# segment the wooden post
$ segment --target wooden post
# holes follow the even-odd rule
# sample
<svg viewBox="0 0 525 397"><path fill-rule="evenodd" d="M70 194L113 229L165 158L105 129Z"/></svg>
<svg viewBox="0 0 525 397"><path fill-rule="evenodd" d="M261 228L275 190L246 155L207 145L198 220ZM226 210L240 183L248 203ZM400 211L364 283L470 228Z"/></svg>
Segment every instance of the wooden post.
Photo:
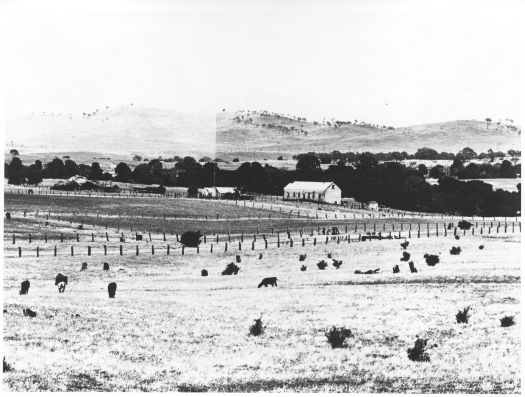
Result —
<svg viewBox="0 0 525 397"><path fill-rule="evenodd" d="M93 243L94 241L94 233L91 233L92 241Z"/></svg>
<svg viewBox="0 0 525 397"><path fill-rule="evenodd" d="M184 251L185 247L186 246L182 245L182 256L184 256Z"/></svg>
<svg viewBox="0 0 525 397"><path fill-rule="evenodd" d="M238 248L240 252L242 250L241 241L239 241L238 244L239 248Z"/></svg>
<svg viewBox="0 0 525 397"><path fill-rule="evenodd" d="M75 247L71 246L71 256L74 256L74 248Z"/></svg>
<svg viewBox="0 0 525 397"><path fill-rule="evenodd" d="M154 245L152 245L151 248L152 255L154 255L155 254Z"/></svg>
<svg viewBox="0 0 525 397"><path fill-rule="evenodd" d="M76 241L79 242L79 235L80 234L76 233Z"/></svg>
<svg viewBox="0 0 525 397"><path fill-rule="evenodd" d="M54 249L54 255L56 258L57 254L57 247L55 244Z"/></svg>
<svg viewBox="0 0 525 397"><path fill-rule="evenodd" d="M29 243L33 242L32 241L32 238L31 233L29 233L28 238Z"/></svg>
<svg viewBox="0 0 525 397"><path fill-rule="evenodd" d="M107 246L105 245L103 245L104 250L104 254L106 257L107 253Z"/></svg>
<svg viewBox="0 0 525 397"><path fill-rule="evenodd" d="M18 248L19 257L23 256L22 255L22 249L23 248L19 247Z"/></svg>
<svg viewBox="0 0 525 397"><path fill-rule="evenodd" d="M90 246L86 247L88 248L88 256L91 256L91 247Z"/></svg>
<svg viewBox="0 0 525 397"><path fill-rule="evenodd" d="M313 244L315 247L316 243L316 237L314 237L314 241Z"/></svg>
<svg viewBox="0 0 525 397"><path fill-rule="evenodd" d="M225 242L225 247L224 252L227 252L228 246L228 242Z"/></svg>
<svg viewBox="0 0 525 397"><path fill-rule="evenodd" d="M61 234L61 238L60 236L61 242L62 244L64 240L64 236L62 232Z"/></svg>
<svg viewBox="0 0 525 397"><path fill-rule="evenodd" d="M120 254L122 257L123 253L123 247L121 244L119 247Z"/></svg>
<svg viewBox="0 0 525 397"><path fill-rule="evenodd" d="M15 234L13 234L12 239L13 244L15 244L16 241Z"/></svg>
<svg viewBox="0 0 525 397"><path fill-rule="evenodd" d="M36 251L37 257L39 257L39 246L37 246L37 250Z"/></svg>
<svg viewBox="0 0 525 397"><path fill-rule="evenodd" d="M213 253L213 242L210 246L210 253Z"/></svg>
<svg viewBox="0 0 525 397"><path fill-rule="evenodd" d="M168 243L167 248L167 254L169 257L170 253L170 246Z"/></svg>

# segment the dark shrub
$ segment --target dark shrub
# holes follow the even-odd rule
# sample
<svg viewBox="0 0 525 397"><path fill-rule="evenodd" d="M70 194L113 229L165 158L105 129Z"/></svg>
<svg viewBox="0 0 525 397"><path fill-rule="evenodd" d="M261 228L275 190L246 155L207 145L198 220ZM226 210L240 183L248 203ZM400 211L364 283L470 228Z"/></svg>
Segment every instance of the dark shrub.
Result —
<svg viewBox="0 0 525 397"><path fill-rule="evenodd" d="M180 242L185 246L190 247L197 247L201 242L202 235L200 231L194 232L196 231L187 231L182 234L180 238Z"/></svg>
<svg viewBox="0 0 525 397"><path fill-rule="evenodd" d="M469 312L470 308L470 305L462 310L459 310L456 316L457 323L463 323L467 324L470 316Z"/></svg>
<svg viewBox="0 0 525 397"><path fill-rule="evenodd" d="M400 244L403 250L404 249L406 250L409 244L409 241L406 241Z"/></svg>
<svg viewBox="0 0 525 397"><path fill-rule="evenodd" d="M412 260L411 262L410 260L409 265L411 273L417 273L417 270Z"/></svg>
<svg viewBox="0 0 525 397"><path fill-rule="evenodd" d="M501 327L508 327L514 325L515 325L514 316L506 316L500 319Z"/></svg>
<svg viewBox="0 0 525 397"><path fill-rule="evenodd" d="M258 319L255 319L254 321L255 323L254 324L250 326L249 331L250 335L254 336L258 336L264 333L264 330L265 328L262 323L262 317Z"/></svg>
<svg viewBox="0 0 525 397"><path fill-rule="evenodd" d="M429 362L430 358L427 352L427 347L428 339L422 339L417 336L414 347L407 349L408 357L411 361L425 362Z"/></svg>
<svg viewBox="0 0 525 397"><path fill-rule="evenodd" d="M231 161L234 162L239 162L239 159L237 158L235 158Z"/></svg>
<svg viewBox="0 0 525 397"><path fill-rule="evenodd" d="M6 362L5 357L4 355L3 362L3 372L6 373L4 372L9 372L13 370L12 366L8 363Z"/></svg>
<svg viewBox="0 0 525 397"><path fill-rule="evenodd" d="M455 235L455 239L458 240L460 239L460 236L459 235Z"/></svg>
<svg viewBox="0 0 525 397"><path fill-rule="evenodd" d="M346 339L353 336L351 330L344 327L338 328L334 326L327 332L325 332L325 335L332 348L342 348L347 347Z"/></svg>
<svg viewBox="0 0 525 397"><path fill-rule="evenodd" d="M399 265L397 265L393 267L393 273L395 274L400 272Z"/></svg>
<svg viewBox="0 0 525 397"><path fill-rule="evenodd" d="M332 259L333 261L333 266L337 269L339 269L342 264L342 260L338 260Z"/></svg>
<svg viewBox="0 0 525 397"><path fill-rule="evenodd" d="M302 271L306 271L307 267L304 265L302 265L300 269Z"/></svg>
<svg viewBox="0 0 525 397"><path fill-rule="evenodd" d="M299 261L304 261L306 258L306 254L301 254L299 257Z"/></svg>
<svg viewBox="0 0 525 397"><path fill-rule="evenodd" d="M201 270L201 276L205 277L208 276L208 271L206 269L202 269L204 270Z"/></svg>
<svg viewBox="0 0 525 397"><path fill-rule="evenodd" d="M317 263L317 265L320 270L324 270L328 265L324 260L321 260L321 261Z"/></svg>
<svg viewBox="0 0 525 397"><path fill-rule="evenodd" d="M484 248L484 245L480 245L479 248L481 250L485 249Z"/></svg>
<svg viewBox="0 0 525 397"><path fill-rule="evenodd" d="M473 225L473 224L465 220L462 220L458 222L458 227L462 230L470 230L470 229Z"/></svg>
<svg viewBox="0 0 525 397"><path fill-rule="evenodd" d="M424 257L428 266L434 266L438 263L439 263L439 255L425 254Z"/></svg>
<svg viewBox="0 0 525 397"><path fill-rule="evenodd" d="M6 220L10 220L11 219L11 215L10 212L6 212Z"/></svg>
<svg viewBox="0 0 525 397"><path fill-rule="evenodd" d="M409 261L410 257L410 254L407 252L403 252L402 257L400 260L401 261Z"/></svg>
<svg viewBox="0 0 525 397"><path fill-rule="evenodd" d="M461 248L459 247L454 247L454 245L450 251L450 254L453 255L459 255L461 252Z"/></svg>
<svg viewBox="0 0 525 397"><path fill-rule="evenodd" d="M222 271L222 275L237 275L237 274L240 269L235 263L231 262L226 266L225 270Z"/></svg>

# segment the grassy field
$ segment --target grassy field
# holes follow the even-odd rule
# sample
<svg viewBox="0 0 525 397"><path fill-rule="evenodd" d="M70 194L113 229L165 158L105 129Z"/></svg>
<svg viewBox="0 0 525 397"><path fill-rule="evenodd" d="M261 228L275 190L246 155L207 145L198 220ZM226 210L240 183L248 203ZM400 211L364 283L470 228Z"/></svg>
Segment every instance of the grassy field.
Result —
<svg viewBox="0 0 525 397"><path fill-rule="evenodd" d="M220 276L226 264L234 259L232 252L179 257L109 257L5 258L4 270L4 337L6 360L14 369L4 374L4 384L9 390L192 391L260 391L443 392L520 393L520 237L486 237L411 239L408 249L419 272L411 275L407 263L399 261L402 251L397 240L364 243L286 248L264 251L262 260L258 260L259 251L243 251L238 276ZM331 349L323 333L333 325L350 327L353 334L346 349ZM407 349L413 345L417 335L438 346L429 351L431 362L412 362L407 357ZM315 264L329 252L344 264L338 271L331 266L322 272ZM472 305L473 314L468 324L456 324L455 313L467 305ZM248 336L248 327L261 315L266 328L263 336ZM59 295L53 281L59 271L71 278L65 293ZM256 288L262 277L278 277L278 288ZM441 261L434 268L424 264L424 253L440 254ZM499 319L505 315L515 315L517 325L507 328L500 327ZM111 280L118 283L116 299L108 300L106 286ZM18 295L20 281L31 280L29 296ZM26 306L38 312L37 318L23 317L22 310ZM356 275L354 270L381 269L377 275ZM461 246L462 255L452 256L448 252L452 245ZM102 261L110 261L110 272L102 272ZM88 261L88 271L79 273L80 263ZM401 273L392 275L392 266L400 263ZM299 263L298 255L307 253L307 261ZM199 276L204 267L210 272L207 278ZM307 271L298 270L302 263L306 263Z"/></svg>

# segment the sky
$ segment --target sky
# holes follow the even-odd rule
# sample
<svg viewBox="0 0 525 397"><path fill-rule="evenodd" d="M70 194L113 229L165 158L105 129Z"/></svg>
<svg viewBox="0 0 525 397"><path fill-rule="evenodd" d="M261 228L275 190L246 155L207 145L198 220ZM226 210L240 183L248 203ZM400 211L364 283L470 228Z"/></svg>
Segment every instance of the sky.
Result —
<svg viewBox="0 0 525 397"><path fill-rule="evenodd" d="M523 31L520 27L524 9L519 1L378 0L330 1L268 1L66 0L0 0L5 22L5 104L7 118L34 112L81 113L104 107L130 104L189 112L214 112L224 108L231 111L243 109L265 110L317 119L357 120L389 125L402 126L458 119L511 118L521 125L523 102Z"/></svg>

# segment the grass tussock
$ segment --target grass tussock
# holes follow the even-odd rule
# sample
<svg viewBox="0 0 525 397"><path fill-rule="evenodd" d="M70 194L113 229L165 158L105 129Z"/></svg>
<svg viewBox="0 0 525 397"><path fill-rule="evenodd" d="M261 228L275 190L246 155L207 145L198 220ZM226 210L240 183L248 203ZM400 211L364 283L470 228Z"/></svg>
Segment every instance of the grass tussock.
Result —
<svg viewBox="0 0 525 397"><path fill-rule="evenodd" d="M254 324L251 325L249 329L249 334L252 336L259 336L263 334L266 327L264 326L263 325L262 321L262 317L259 318L254 320Z"/></svg>
<svg viewBox="0 0 525 397"><path fill-rule="evenodd" d="M346 339L353 336L351 330L344 327L336 328L338 327L333 326L329 331L325 332L325 335L329 344L330 344L332 348L343 348L347 347Z"/></svg>
<svg viewBox="0 0 525 397"><path fill-rule="evenodd" d="M515 325L514 316L504 316L504 317L500 319L501 327L509 327Z"/></svg>
<svg viewBox="0 0 525 397"><path fill-rule="evenodd" d="M470 316L469 310L470 312L470 306L468 306L462 310L459 310L457 314L456 315L456 319L457 323L462 324L460 323L468 324L469 319L471 315Z"/></svg>
<svg viewBox="0 0 525 397"><path fill-rule="evenodd" d="M428 353L428 350L430 347L428 347L428 339L424 339L417 337L413 348L407 349L408 358L412 361L421 362L430 362L430 357ZM431 347L434 347L437 345L435 345Z"/></svg>

